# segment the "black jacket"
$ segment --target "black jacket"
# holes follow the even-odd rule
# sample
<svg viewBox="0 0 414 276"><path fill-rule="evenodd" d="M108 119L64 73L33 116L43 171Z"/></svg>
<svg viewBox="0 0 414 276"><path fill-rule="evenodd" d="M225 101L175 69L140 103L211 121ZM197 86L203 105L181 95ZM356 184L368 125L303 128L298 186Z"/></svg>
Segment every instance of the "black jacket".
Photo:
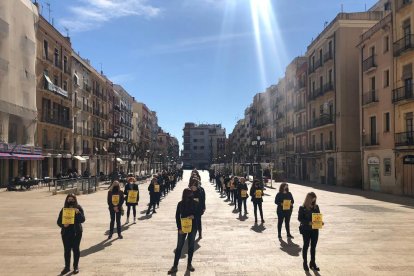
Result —
<svg viewBox="0 0 414 276"><path fill-rule="evenodd" d="M124 198L122 190L119 190L118 193L113 193L112 191L108 191L107 200L107 201L109 208L110 209L112 210L115 205L113 205L112 200L112 195L119 195L119 203L115 206L122 207L124 202Z"/></svg>
<svg viewBox="0 0 414 276"><path fill-rule="evenodd" d="M198 201L197 207L198 210L197 214L199 215L203 215L206 208L206 198L205 191L202 187L198 187L196 191L193 192L194 199L197 203Z"/></svg>
<svg viewBox="0 0 414 276"><path fill-rule="evenodd" d="M193 200L190 200L186 205L181 201L177 204L176 213L176 219L177 229L180 230L181 230L181 218L186 218L190 216L194 216L195 219L197 211L198 206L197 202ZM193 221L193 230L194 228L194 219Z"/></svg>
<svg viewBox="0 0 414 276"><path fill-rule="evenodd" d="M259 187L258 189L253 185L250 190L251 201L255 203L262 202L263 202L263 197L264 193L262 188ZM255 196L256 190L261 190L262 195L261 198L257 199Z"/></svg>
<svg viewBox="0 0 414 276"><path fill-rule="evenodd" d="M275 203L277 206L277 212L292 212L293 208L294 200L292 195L290 192L286 193L284 193L278 192L275 198ZM290 210L283 210L283 201L285 200L291 200L291 206Z"/></svg>
<svg viewBox="0 0 414 276"><path fill-rule="evenodd" d="M299 209L298 215L298 219L300 222L300 224L303 228L303 230L311 230L318 231L318 229L312 229L312 226L308 224L311 222L312 222L312 214L315 213L320 213L320 210L318 205L315 205L314 207L309 210L304 207L305 206L300 206Z"/></svg>
<svg viewBox="0 0 414 276"><path fill-rule="evenodd" d="M126 205L129 206L137 205L139 201L139 195L140 197L139 189L138 185L134 183L132 184L128 183L125 187L125 191L124 192ZM128 197L128 193L131 189L132 190L138 191L137 200L137 202L135 203L128 203L127 201Z"/></svg>
<svg viewBox="0 0 414 276"><path fill-rule="evenodd" d="M237 190L238 198L243 199L241 196L241 191L244 190L248 191L248 187L246 183L242 183L240 182L237 187ZM246 199L248 197L248 193L247 191L247 195Z"/></svg>
<svg viewBox="0 0 414 276"><path fill-rule="evenodd" d="M78 233L82 233L83 229L82 227L82 223L85 222L85 218L83 208L79 205L75 208L79 209L79 213L75 215L75 223L66 227L62 224L62 221L63 207L60 212L57 220L57 224L61 229L61 235L77 235Z"/></svg>

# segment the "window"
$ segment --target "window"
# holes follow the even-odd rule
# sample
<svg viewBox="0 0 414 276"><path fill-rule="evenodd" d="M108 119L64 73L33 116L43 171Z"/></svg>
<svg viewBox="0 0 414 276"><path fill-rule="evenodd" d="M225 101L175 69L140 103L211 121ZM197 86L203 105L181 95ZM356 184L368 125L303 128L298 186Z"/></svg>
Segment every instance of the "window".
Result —
<svg viewBox="0 0 414 276"><path fill-rule="evenodd" d="M199 148L196 146L194 146L193 149L196 150Z"/></svg>
<svg viewBox="0 0 414 276"><path fill-rule="evenodd" d="M321 116L324 112L324 108L323 105L324 104L320 105L320 114Z"/></svg>
<svg viewBox="0 0 414 276"><path fill-rule="evenodd" d="M54 75L53 83L57 86L58 86L58 81L59 83L58 79L58 76L56 75Z"/></svg>
<svg viewBox="0 0 414 276"><path fill-rule="evenodd" d="M391 3L390 2L386 2L384 5L384 10L386 11L391 10Z"/></svg>
<svg viewBox="0 0 414 276"><path fill-rule="evenodd" d="M374 46L370 48L370 56L374 56L375 54L375 47Z"/></svg>
<svg viewBox="0 0 414 276"><path fill-rule="evenodd" d="M200 149L203 150L204 150L204 146L201 146Z"/></svg>
<svg viewBox="0 0 414 276"><path fill-rule="evenodd" d="M334 83L332 81L332 74L333 72L331 68L328 73L328 78L329 84L330 84Z"/></svg>
<svg viewBox="0 0 414 276"><path fill-rule="evenodd" d="M54 62L55 66L59 67L60 63L59 65L59 50L55 48L54 57Z"/></svg>
<svg viewBox="0 0 414 276"><path fill-rule="evenodd" d="M67 81L64 81L63 84L63 90L68 91L68 90L67 87L68 89L67 85Z"/></svg>
<svg viewBox="0 0 414 276"><path fill-rule="evenodd" d="M193 139L193 142L197 142L198 140L197 139Z"/></svg>
<svg viewBox="0 0 414 276"><path fill-rule="evenodd" d="M389 50L389 36L385 36L384 39L384 46L383 44L384 49L384 53L388 52Z"/></svg>
<svg viewBox="0 0 414 276"><path fill-rule="evenodd" d="M46 59L48 59L48 43L45 39L43 45L43 57Z"/></svg>
<svg viewBox="0 0 414 276"><path fill-rule="evenodd" d="M387 87L389 87L390 83L390 79L389 70L385 70L384 73L384 88Z"/></svg>
<svg viewBox="0 0 414 276"><path fill-rule="evenodd" d="M64 72L68 72L68 60L66 56L64 56Z"/></svg>
<svg viewBox="0 0 414 276"><path fill-rule="evenodd" d="M384 114L384 132L390 132L390 113L388 112Z"/></svg>
<svg viewBox="0 0 414 276"><path fill-rule="evenodd" d="M384 175L387 176L391 175L391 159L389 158L384 158Z"/></svg>
<svg viewBox="0 0 414 276"><path fill-rule="evenodd" d="M371 91L375 91L376 87L375 81L375 77L372 77L371 80L371 88L370 86L371 90L370 88Z"/></svg>

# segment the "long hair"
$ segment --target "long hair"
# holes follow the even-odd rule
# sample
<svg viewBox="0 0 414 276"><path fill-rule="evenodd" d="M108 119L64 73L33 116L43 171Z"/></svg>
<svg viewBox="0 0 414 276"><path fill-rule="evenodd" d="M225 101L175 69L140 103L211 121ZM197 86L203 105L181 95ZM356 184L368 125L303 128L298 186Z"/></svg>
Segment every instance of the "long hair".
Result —
<svg viewBox="0 0 414 276"><path fill-rule="evenodd" d="M279 192L282 193L284 192L285 188L288 184L285 182L281 183L281 184L279 188Z"/></svg>
<svg viewBox="0 0 414 276"><path fill-rule="evenodd" d="M310 209L311 207L312 201L317 198L316 194L313 192L309 192L306 197L304 202L303 205L305 208Z"/></svg>
<svg viewBox="0 0 414 276"><path fill-rule="evenodd" d="M69 207L68 200L69 196L70 197L74 198L75 202L74 205L77 206L78 206L78 203L76 195L72 193L68 194L66 198L64 203L64 207L67 208Z"/></svg>

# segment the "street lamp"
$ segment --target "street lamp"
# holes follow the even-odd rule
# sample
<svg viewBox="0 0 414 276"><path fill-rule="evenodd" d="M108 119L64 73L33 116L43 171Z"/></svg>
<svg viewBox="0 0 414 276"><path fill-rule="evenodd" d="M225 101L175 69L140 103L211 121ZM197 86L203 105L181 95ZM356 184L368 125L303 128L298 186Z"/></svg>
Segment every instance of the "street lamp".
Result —
<svg viewBox="0 0 414 276"><path fill-rule="evenodd" d="M113 136L108 138L109 142L113 143L114 151L115 154L114 159L114 171L117 171L117 160L119 148L119 144L124 141L123 137L119 135L119 133L117 129L115 129L113 133Z"/></svg>
<svg viewBox="0 0 414 276"><path fill-rule="evenodd" d="M252 146L256 147L256 163L258 163L260 168L261 165L260 164L260 157L259 153L260 147L265 145L266 143L265 141L261 140L261 136L259 134L256 138L256 140L254 140L251 142ZM258 167L257 176L260 180L262 180L262 176L260 171Z"/></svg>
<svg viewBox="0 0 414 276"><path fill-rule="evenodd" d="M235 152L232 152L232 174L234 177L235 173L235 165L234 160L235 156Z"/></svg>

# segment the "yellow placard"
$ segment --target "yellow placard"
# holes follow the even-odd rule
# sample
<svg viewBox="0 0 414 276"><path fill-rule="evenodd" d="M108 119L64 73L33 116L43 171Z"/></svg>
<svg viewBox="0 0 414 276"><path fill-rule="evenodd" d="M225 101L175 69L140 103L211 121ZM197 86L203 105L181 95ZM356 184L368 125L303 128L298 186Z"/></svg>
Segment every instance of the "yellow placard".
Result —
<svg viewBox="0 0 414 276"><path fill-rule="evenodd" d="M120 200L120 199L119 195L112 195L112 204L115 206L119 204Z"/></svg>
<svg viewBox="0 0 414 276"><path fill-rule="evenodd" d="M255 193L255 198L258 199L262 198L262 190L256 190Z"/></svg>
<svg viewBox="0 0 414 276"><path fill-rule="evenodd" d="M291 200L283 200L283 210L290 210L291 208Z"/></svg>
<svg viewBox="0 0 414 276"><path fill-rule="evenodd" d="M241 190L241 196L242 198L246 198L247 196L247 190Z"/></svg>
<svg viewBox="0 0 414 276"><path fill-rule="evenodd" d="M190 218L181 218L181 229L183 233L190 233L192 230L192 219Z"/></svg>
<svg viewBox="0 0 414 276"><path fill-rule="evenodd" d="M323 225L323 215L319 213L313 213L312 216L312 229L322 229Z"/></svg>
<svg viewBox="0 0 414 276"><path fill-rule="evenodd" d="M127 203L137 203L138 193L138 191L136 190L129 190L128 193Z"/></svg>
<svg viewBox="0 0 414 276"><path fill-rule="evenodd" d="M75 209L73 208L63 208L62 217L62 224L66 225L69 224L74 224L75 220Z"/></svg>
<svg viewBox="0 0 414 276"><path fill-rule="evenodd" d="M160 185L156 184L154 186L154 192L158 192L156 193L160 192Z"/></svg>

